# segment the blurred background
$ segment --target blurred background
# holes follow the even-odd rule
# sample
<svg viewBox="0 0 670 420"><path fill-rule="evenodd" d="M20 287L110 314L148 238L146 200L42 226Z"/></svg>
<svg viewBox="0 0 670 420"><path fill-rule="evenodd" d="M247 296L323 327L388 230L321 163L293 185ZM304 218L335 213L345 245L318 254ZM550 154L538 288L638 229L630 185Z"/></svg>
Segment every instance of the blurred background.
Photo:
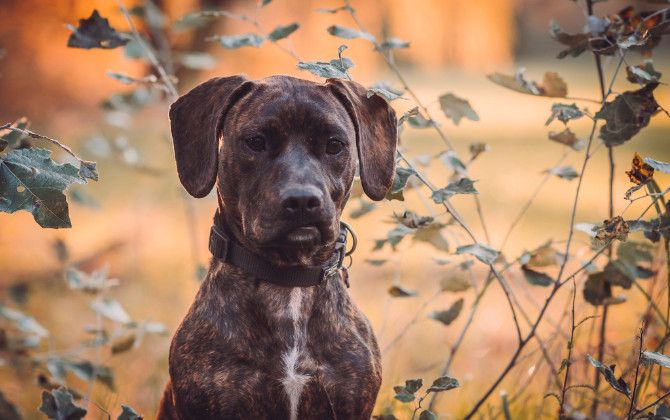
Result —
<svg viewBox="0 0 670 420"><path fill-rule="evenodd" d="M110 276L120 278L121 285L110 292L134 319L158 320L172 334L190 305L199 287L198 266L208 265L207 236L216 201L212 196L185 205L175 168L167 118L168 103L159 92L147 93L154 101L135 112L115 105L121 94L137 90L105 75L107 71L122 72L141 79L151 70L144 61L133 59L123 49L87 50L67 48L68 27L97 9L120 32L130 29L114 0L0 1L0 124L28 116L32 130L68 143L82 158L98 162L100 181L76 189L70 207L73 228L64 230L41 229L27 212L0 215L0 299L6 305L22 309L51 331L47 351L61 351L88 337L83 328L96 322L85 296L69 291L60 273L63 263L55 249L68 249L68 260L87 272L109 265ZM369 31L381 38L384 33L412 42L410 49L396 51L396 61L411 87L435 115L440 115L438 96L450 92L468 99L481 121L464 120L457 126L445 118L439 121L458 151L467 157L469 144L483 141L491 147L469 169L478 189L492 247L499 248L508 228L543 179L543 170L555 166L568 148L547 139L548 131L561 131L560 123L545 127L553 100L508 91L485 78L492 72L511 74L525 66L528 79L540 81L546 71L557 71L567 83L569 97L600 99L592 53L556 60L561 47L549 34L549 21L554 18L568 33L582 30L586 18L583 3L566 0L361 0L352 2ZM462 296L468 309L475 295L471 289L460 294L438 293L441 279L458 274L456 267L439 265L434 259L462 260L426 243L403 240L395 253L388 248L373 253L374 242L392 229L391 214L409 209L426 215L427 189L406 190L405 201L380 202L373 211L354 219L348 215L362 203L355 198L345 212L360 240L351 271L351 294L372 322L384 354L384 379L377 412L395 404L392 387L411 377L436 378L467 317L466 309L452 325L444 326L425 315L447 307ZM213 76L243 73L254 79L282 73L315 80L313 75L297 69L295 60L271 44L226 51L215 42L202 41L208 36L254 31L249 23L220 18L194 30L168 30L168 41L183 53L202 52L197 66L178 59L169 71L177 76L180 94ZM499 373L517 344L509 310L499 286L494 285L484 299L449 373L461 380L462 388L441 396L438 407L444 418L463 413ZM257 17L265 29L296 21L302 26L285 42L304 60L330 60L344 42L356 66L349 73L365 86L381 80L401 86L366 40L344 40L330 36L325 29L334 24L354 26L348 13L320 14L315 9L341 6L339 2L310 0L273 0ZM115 414L125 402L149 418L154 417L166 380L170 336L150 335L134 351L102 355L102 362L115 370L116 391L96 384L93 399ZM567 235L576 182L552 177L542 189L503 249L509 260L551 239L562 249ZM670 162L670 118L658 113L647 128L627 144L616 148L615 209L619 213L627 204L622 195L631 186L625 174L635 153ZM579 202L576 222L597 223L608 217L608 167L606 147L596 146ZM0 389L29 418L37 417L40 394L34 370L5 361L0 370ZM644 307L639 292L625 290L629 303L611 307L609 357L626 357ZM256 7L253 1L208 0L188 1L154 0L169 26L191 10L210 9L252 14ZM534 375L538 358L531 354L499 389L510 391L525 383L535 404L541 404L547 375ZM401 147L412 158L436 155L446 148L434 131L404 128ZM532 319L548 290L529 286L516 268L506 274ZM452 200L480 240L486 240L471 197L463 196ZM551 337L565 310L565 297L550 306L549 320L540 330L540 337ZM640 11L658 6L639 1L597 3L596 14L608 15L631 3ZM654 52L654 67L662 73L670 73L670 51L666 39ZM436 185L448 184L449 169L439 164L424 168ZM444 234L451 251L468 240L455 227ZM572 253L585 256L589 249L588 236L578 231ZM570 124L580 139L588 137L591 122L585 118ZM660 105L670 109L670 90L664 84L654 92ZM398 298L387 292L395 284L417 292L416 296ZM584 153L568 152L563 164L580 168ZM578 319L596 313L594 308L584 303L578 294ZM474 281L481 286L487 274L483 265L474 264ZM621 76L613 88L616 93L637 88ZM589 339L592 321L582 330L584 351L594 351ZM415 105L411 101L398 100L393 103L399 115ZM606 77L611 77L617 61L607 57L603 60ZM636 218L645 206L638 202L626 211L627 218ZM559 364L564 345L548 346ZM86 384L73 377L70 386L85 390ZM670 185L667 175L656 176L662 188ZM643 62L638 53L630 53L630 64ZM595 112L598 104L577 101ZM366 263L366 259L385 260L380 266ZM576 369L586 372L586 365L579 359ZM68 160L56 149L55 160ZM104 417L92 408L91 418Z"/></svg>

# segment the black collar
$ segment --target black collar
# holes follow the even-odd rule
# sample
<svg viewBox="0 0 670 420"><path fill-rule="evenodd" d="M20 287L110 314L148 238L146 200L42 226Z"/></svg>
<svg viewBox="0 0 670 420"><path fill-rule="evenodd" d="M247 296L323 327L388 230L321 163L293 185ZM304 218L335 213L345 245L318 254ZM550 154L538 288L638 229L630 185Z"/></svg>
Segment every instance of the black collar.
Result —
<svg viewBox="0 0 670 420"><path fill-rule="evenodd" d="M263 257L256 254L244 247L233 238L227 235L225 228L222 226L223 218L217 209L214 219L214 223L211 228L209 240L209 249L214 257L237 267L260 280L284 287L306 287L318 285L326 278L332 275L341 269L347 270L342 265L345 257L352 254L356 246L356 237L348 224L340 221L340 231L337 239L334 253L325 264L318 266L279 266L268 261ZM351 250L346 251L347 232L351 232L353 241ZM348 281L344 272L346 282L348 287Z"/></svg>

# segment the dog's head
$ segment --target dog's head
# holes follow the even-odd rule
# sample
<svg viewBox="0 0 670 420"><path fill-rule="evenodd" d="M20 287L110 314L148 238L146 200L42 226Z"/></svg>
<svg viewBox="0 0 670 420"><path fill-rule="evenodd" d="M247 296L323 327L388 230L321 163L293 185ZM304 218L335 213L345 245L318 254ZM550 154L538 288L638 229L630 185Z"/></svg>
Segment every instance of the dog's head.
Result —
<svg viewBox="0 0 670 420"><path fill-rule="evenodd" d="M169 110L178 172L182 184L191 195L199 198L208 194L216 183L221 210L235 238L250 250L285 263L320 263L330 255L339 229L339 218L349 195L358 160L363 190L372 200L382 200L393 181L397 131L395 112L382 97L374 95L368 98L365 89L357 83L338 79L330 79L321 84L285 76L275 76L259 81L250 81L240 76L213 78L198 86L177 100Z"/></svg>

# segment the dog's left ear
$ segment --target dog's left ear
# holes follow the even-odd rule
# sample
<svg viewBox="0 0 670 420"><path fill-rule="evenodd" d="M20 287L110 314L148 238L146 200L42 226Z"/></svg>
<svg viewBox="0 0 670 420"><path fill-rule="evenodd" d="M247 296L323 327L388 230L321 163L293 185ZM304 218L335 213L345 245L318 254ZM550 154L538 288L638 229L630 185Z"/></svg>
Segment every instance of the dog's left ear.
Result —
<svg viewBox="0 0 670 420"><path fill-rule="evenodd" d="M356 82L331 78L326 81L336 96L344 106L349 114L355 126L361 179L364 192L373 200L378 201L384 198L391 186L395 175L395 159L397 140L397 120L393 108L381 97L377 95L367 96L367 89Z"/></svg>
<svg viewBox="0 0 670 420"><path fill-rule="evenodd" d="M254 83L242 76L213 78L199 85L179 98L170 108L170 122L178 173L181 182L188 193L197 198L205 197L211 190L216 180L218 165L218 146L223 127L223 121L228 110L237 100L250 90Z"/></svg>

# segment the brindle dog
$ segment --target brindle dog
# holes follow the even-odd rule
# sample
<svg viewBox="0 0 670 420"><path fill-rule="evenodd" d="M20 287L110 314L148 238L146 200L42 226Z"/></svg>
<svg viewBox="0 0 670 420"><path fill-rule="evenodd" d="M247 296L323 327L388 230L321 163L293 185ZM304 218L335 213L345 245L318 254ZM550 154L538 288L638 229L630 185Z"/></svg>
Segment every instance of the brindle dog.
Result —
<svg viewBox="0 0 670 420"><path fill-rule="evenodd" d="M321 265L333 255L342 211L348 198L358 161L363 190L372 200L382 200L393 181L397 132L396 117L392 108L380 96L367 97L365 89L357 83L332 78L321 84L285 76L276 76L257 81L237 76L211 79L190 91L172 105L170 115L177 167L181 183L192 196L205 197L216 183L221 213L232 236L240 245L277 265ZM236 266L214 259L191 308L173 338L169 360L170 381L165 390L158 417L162 419L370 419L381 380L380 352L369 322L351 300L338 270L313 287L281 287L251 276Z"/></svg>

